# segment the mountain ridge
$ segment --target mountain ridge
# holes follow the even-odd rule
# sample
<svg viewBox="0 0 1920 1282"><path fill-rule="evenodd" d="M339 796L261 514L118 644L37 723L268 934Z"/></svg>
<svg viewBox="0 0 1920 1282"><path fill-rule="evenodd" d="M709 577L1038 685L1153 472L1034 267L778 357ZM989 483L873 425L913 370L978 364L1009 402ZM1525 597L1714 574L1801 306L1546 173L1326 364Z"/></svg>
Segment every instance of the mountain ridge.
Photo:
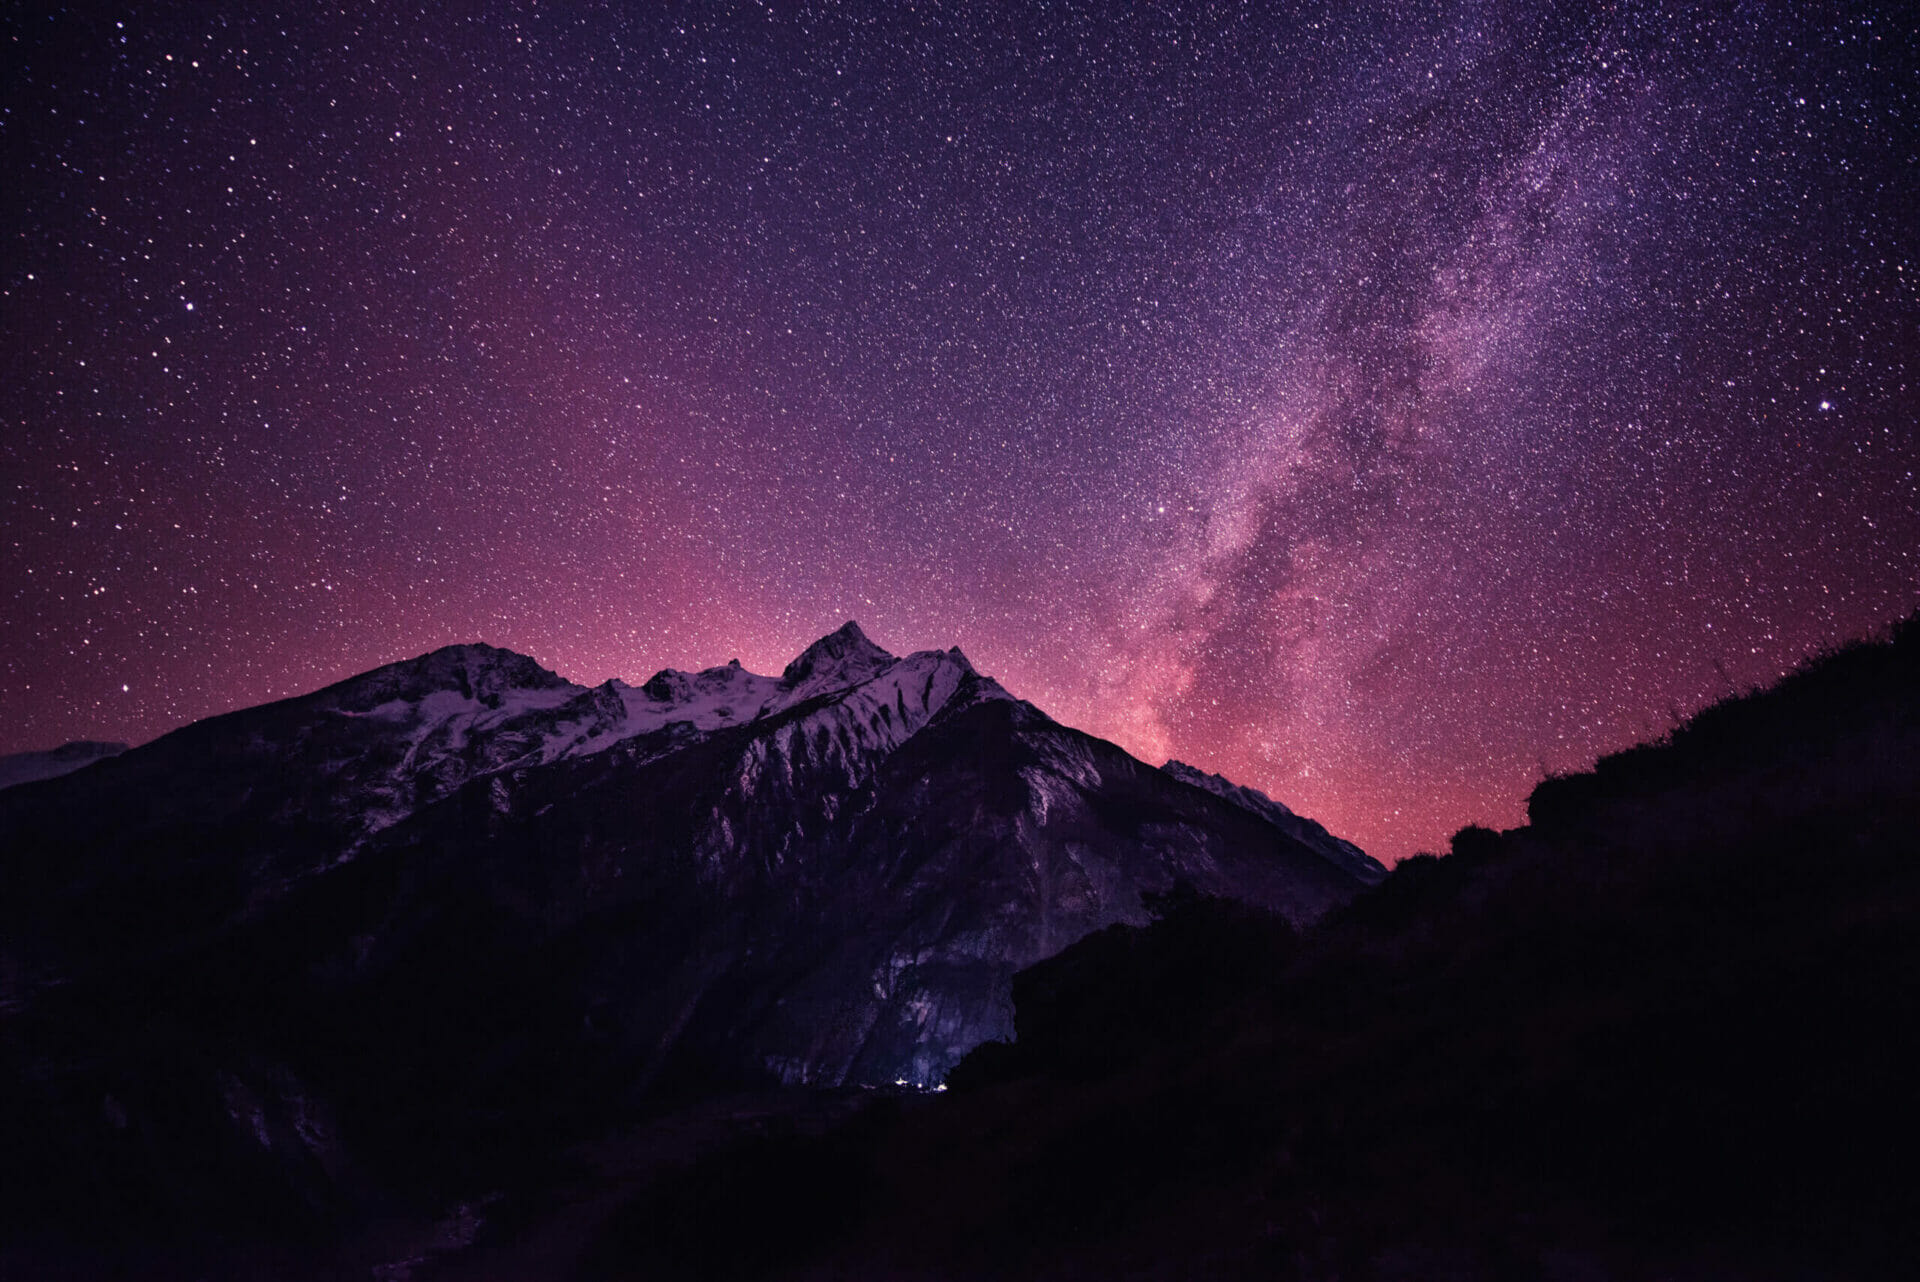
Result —
<svg viewBox="0 0 1920 1282"><path fill-rule="evenodd" d="M189 1182L210 1207L265 1198L278 1216L328 1219L350 1168L404 1181L515 1167L663 1096L771 1086L935 1085L974 1044L1010 1034L1014 972L1107 925L1146 921L1148 900L1184 886L1310 921L1385 874L1333 856L1244 804L1178 779L1017 699L953 648L891 656L850 622L807 648L775 678L729 665L585 688L495 646L444 647L292 698L198 722L80 773L0 793L0 1005L27 1013L11 1076L42 1137L19 1159L136 1189L184 1176L154 1170L155 1155L213 1143ZM101 1096L116 1100L127 1124L101 1122Z"/></svg>
<svg viewBox="0 0 1920 1282"><path fill-rule="evenodd" d="M0 756L0 790L24 784L61 776L83 768L97 761L120 755L130 748L125 742L81 739L70 741L51 749L27 751Z"/></svg>

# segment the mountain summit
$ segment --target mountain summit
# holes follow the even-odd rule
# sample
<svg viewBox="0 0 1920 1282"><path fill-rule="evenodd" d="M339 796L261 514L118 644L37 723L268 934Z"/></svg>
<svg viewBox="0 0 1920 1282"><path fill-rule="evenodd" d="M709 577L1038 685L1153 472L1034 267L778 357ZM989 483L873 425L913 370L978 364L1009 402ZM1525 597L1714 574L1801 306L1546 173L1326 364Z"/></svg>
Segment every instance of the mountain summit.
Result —
<svg viewBox="0 0 1920 1282"><path fill-rule="evenodd" d="M178 1178L167 1145L210 1128L221 1144L189 1162L213 1203L247 1188L299 1189L331 1170L499 1163L605 1125L651 1098L770 1084L934 1084L975 1044L1012 1035L1011 976L1106 925L1147 920L1147 901L1181 886L1309 920L1382 876L1380 866L1280 806L1198 772L1160 771L1014 697L952 649L891 656L850 622L808 647L776 678L728 665L584 688L504 649L460 645L374 670L311 694L199 722L80 772L0 792L0 971L9 1008L31 1012L17 1092L49 1120L47 1163L81 1163L87 1181L134 1189Z"/></svg>
<svg viewBox="0 0 1920 1282"><path fill-rule="evenodd" d="M781 679L783 684L797 690L812 684L818 689L836 688L871 676L895 661L895 657L870 641L856 622L849 620L838 629L810 645L784 669Z"/></svg>

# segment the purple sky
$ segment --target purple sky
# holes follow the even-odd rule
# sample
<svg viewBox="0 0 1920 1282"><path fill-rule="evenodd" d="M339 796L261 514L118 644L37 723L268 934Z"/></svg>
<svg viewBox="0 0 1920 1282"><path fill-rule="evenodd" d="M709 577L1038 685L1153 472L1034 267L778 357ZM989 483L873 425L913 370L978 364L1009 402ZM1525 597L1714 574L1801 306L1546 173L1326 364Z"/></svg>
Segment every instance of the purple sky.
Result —
<svg viewBox="0 0 1920 1282"><path fill-rule="evenodd" d="M895 652L957 644L1016 693L1157 763L1170 754L1262 788L1386 859L1437 847L1463 822L1517 823L1530 785L1920 606L1920 42L1894 6L1621 6L1593 15L1528 3L1418 6L1091 6L713 5L288 6L156 5L0 17L0 407L0 752L92 737L134 739L460 640L500 643L584 682L740 660L768 672L849 616Z"/></svg>

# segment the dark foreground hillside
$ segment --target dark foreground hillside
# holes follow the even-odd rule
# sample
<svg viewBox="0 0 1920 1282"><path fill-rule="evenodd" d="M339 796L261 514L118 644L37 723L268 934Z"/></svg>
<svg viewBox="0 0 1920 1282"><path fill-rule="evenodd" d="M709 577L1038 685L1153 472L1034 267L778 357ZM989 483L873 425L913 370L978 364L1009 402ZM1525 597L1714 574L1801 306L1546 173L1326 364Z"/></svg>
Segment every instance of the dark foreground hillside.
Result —
<svg viewBox="0 0 1920 1282"><path fill-rule="evenodd" d="M1909 620L1891 643L1854 646L1759 694L1713 707L1669 737L1538 788L1527 829L1458 833L1449 856L1403 862L1386 882L1305 935L1260 912L1197 898L1163 900L1157 924L1109 929L1020 975L1016 1045L985 1045L955 1070L947 1096L873 1111L822 1138L770 1135L705 1158L634 1198L601 1230L582 1268L589 1277L1237 1277L1325 1279L1875 1278L1920 1276L1920 1057L1920 624Z"/></svg>

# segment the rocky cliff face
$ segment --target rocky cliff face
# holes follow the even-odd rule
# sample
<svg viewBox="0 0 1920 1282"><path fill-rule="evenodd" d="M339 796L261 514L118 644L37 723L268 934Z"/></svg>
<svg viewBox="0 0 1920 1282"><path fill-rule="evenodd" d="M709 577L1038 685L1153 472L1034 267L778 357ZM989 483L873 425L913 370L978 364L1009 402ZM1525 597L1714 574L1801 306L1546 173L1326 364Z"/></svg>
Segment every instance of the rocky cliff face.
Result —
<svg viewBox="0 0 1920 1282"><path fill-rule="evenodd" d="M234 1171L265 1160L311 1204L345 1162L395 1165L517 1150L533 1136L575 1133L653 1093L763 1083L935 1083L974 1044L1011 1033L1010 976L1101 927L1144 918L1142 897L1183 884L1308 920L1380 876L1378 865L1269 801L1265 810L1209 781L1146 767L1114 745L1058 724L975 671L958 649L889 656L850 624L811 646L776 678L727 667L581 688L510 652L464 645L377 670L308 696L201 722L90 770L0 795L6 1003L32 1017L9 1045L48 1113L141 1161L126 1132L224 1127Z"/></svg>

